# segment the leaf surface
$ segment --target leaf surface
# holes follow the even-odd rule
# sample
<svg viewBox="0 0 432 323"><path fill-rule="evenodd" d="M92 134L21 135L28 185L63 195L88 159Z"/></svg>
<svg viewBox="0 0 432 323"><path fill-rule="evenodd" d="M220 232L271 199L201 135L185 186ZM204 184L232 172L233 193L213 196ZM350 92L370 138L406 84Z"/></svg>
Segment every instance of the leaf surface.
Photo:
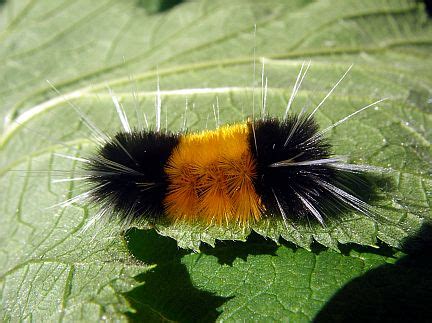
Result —
<svg viewBox="0 0 432 323"><path fill-rule="evenodd" d="M413 1L263 1L204 1L183 3L161 13L149 14L134 1L59 1L9 0L0 6L0 115L4 121L0 126L0 211L1 314L4 319L96 320L101 318L124 319L124 313L137 310L137 317L143 313L142 303L147 304L145 298L135 301L122 295L126 291L139 292L135 275L152 275L151 268L170 267L165 261L137 256L137 250L124 242L115 222L83 230L88 220L98 209L75 204L64 209L50 207L82 192L78 182L52 184L53 179L72 177L79 172L77 162L57 157L55 153L80 155L94 151L91 134L69 103L80 106L86 115L103 131L114 133L121 129L107 86L121 99L132 125L144 124L144 113L149 123L154 124L154 99L158 74L162 90L163 120L170 131L182 130L185 126L192 131L215 127L212 106L219 102L221 123L229 123L243 120L252 114L253 92L257 109L261 108L261 63L265 61L265 74L269 81L267 108L272 115L282 116L298 71L305 60L312 59L312 66L293 105L293 111L315 107L352 63L355 67L316 114L319 124L324 128L363 106L384 97L389 100L334 129L329 135L337 154L347 155L353 162L387 168L388 172L375 180L376 200L372 201L383 217L378 221L353 213L331 222L325 228L297 224L288 229L281 223L259 223L252 230L274 241L285 240L310 250L314 241L336 251L346 242L375 247L381 241L390 246L399 247L404 239L418 231L424 222L430 220L431 180L430 176L431 150L432 35L432 27L421 7ZM274 255L267 254L251 256L228 267L220 266L214 254L176 254L177 264L172 270L181 272L186 289L207 300L200 314L212 318L239 320L252 316L258 319L279 319L287 316L300 320L310 320L340 286L377 265L386 264L387 257L364 255L342 255L332 251L316 252L284 246L275 247ZM202 241L213 246L217 240L246 240L251 228L204 228L184 225L156 227L160 234L174 238L180 247L198 250ZM156 300L144 313L153 319L186 317L176 305L166 313ZM256 297L254 305L247 305L248 300L266 278L256 274L271 275L273 285ZM325 270L341 262L343 279L337 280ZM310 293L326 280L330 287L312 302ZM322 276L315 284L301 275L305 272ZM163 271L150 277L156 283L165 276ZM158 238L153 237L152 248L159 249ZM46 80L54 84L61 94L55 93ZM256 72L254 77L254 43L256 48ZM363 263L370 258L377 262L370 266ZM233 250L215 248L228 255ZM273 318L269 309L279 308ZM185 100L190 108L185 117ZM195 260L201 269L194 271ZM250 277L251 283L238 278ZM213 277L204 274L218 272Z"/></svg>

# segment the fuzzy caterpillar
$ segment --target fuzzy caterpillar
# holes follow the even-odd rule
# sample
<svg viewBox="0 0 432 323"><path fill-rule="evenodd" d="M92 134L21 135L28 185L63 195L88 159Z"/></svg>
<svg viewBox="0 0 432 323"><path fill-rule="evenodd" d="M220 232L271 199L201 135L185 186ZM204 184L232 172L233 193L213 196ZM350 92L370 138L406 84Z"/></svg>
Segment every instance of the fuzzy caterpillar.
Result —
<svg viewBox="0 0 432 323"><path fill-rule="evenodd" d="M314 118L315 113L352 68L350 67L319 104L308 115L304 110L299 114L291 113L290 108L310 65L303 63L293 88L283 119L272 118L265 115L266 106L265 102L266 90L264 86L263 117L224 126L196 133L174 133L161 131L161 102L159 84L155 103L156 123L154 130L136 130L130 127L125 111L113 93L110 94L124 130L112 136L103 133L75 106L82 119L98 139L98 150L88 157L75 159L83 164L84 177L71 180L82 180L91 186L88 191L63 203L67 205L83 199L101 207L98 218L106 214L120 218L126 226L142 219L150 223L183 221L189 223L199 222L208 225L221 225L233 223L240 226L247 226L268 217L280 217L285 224L299 220L315 221L325 226L326 218L345 209L355 210L367 216L373 216L372 208L357 194L354 187L361 182L362 172L373 170L371 166L347 164L344 157L331 155L331 145L325 136L328 131L361 112L380 103L384 98L361 108L321 131Z"/></svg>

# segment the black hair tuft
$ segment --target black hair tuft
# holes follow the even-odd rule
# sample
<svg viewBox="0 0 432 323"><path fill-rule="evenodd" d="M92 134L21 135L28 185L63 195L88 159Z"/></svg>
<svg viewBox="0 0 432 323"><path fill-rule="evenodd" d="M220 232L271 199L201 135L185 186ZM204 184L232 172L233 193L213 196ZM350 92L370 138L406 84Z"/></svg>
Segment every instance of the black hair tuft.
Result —
<svg viewBox="0 0 432 323"><path fill-rule="evenodd" d="M345 191L354 196L351 183L356 184L362 182L360 175L334 167L332 163L325 162L332 158L331 146L326 139L319 134L319 128L313 117L291 114L284 120L269 118L256 121L251 127L249 138L249 144L257 162L257 178L254 184L257 192L261 197L267 209L267 215L281 216L293 219L300 219L317 218L323 224L320 214L324 215L329 214L331 208L333 214L350 207L350 202L344 203L343 199L327 188L328 184ZM310 161L324 160L323 163L310 163ZM313 210L317 211L313 215Z"/></svg>
<svg viewBox="0 0 432 323"><path fill-rule="evenodd" d="M118 214L126 220L135 220L144 217L148 220L156 220L164 214L163 200L166 194L168 185L164 167L173 150L177 146L179 139L177 134L148 131L134 131L130 132L119 132L101 147L97 153L91 157L86 169L89 174L89 181L93 187L90 191L90 200L102 204L102 210L110 214Z"/></svg>

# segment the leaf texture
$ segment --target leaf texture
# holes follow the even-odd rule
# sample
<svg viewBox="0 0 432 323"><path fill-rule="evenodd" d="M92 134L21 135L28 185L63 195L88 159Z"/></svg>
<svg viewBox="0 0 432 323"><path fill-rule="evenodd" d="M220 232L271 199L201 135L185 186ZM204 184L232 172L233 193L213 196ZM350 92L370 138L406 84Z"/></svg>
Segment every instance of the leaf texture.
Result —
<svg viewBox="0 0 432 323"><path fill-rule="evenodd" d="M157 282L170 274L163 268L173 268L183 274L183 288L208 301L199 315L208 319L241 320L248 318L278 320L288 316L297 321L309 321L338 289L350 280L379 265L386 265L393 258L368 252L341 254L327 249L317 255L314 242L336 251L348 243L377 247L380 243L399 248L404 239L417 232L431 217L431 166L432 28L421 6L413 1L234 1L208 1L186 2L160 13L150 15L134 1L61 1L7 0L0 8L0 115L3 121L0 125L0 289L2 300L1 315L4 320L88 321L101 319L124 320L126 312L132 318L187 320L191 319L176 305L167 310L162 299L146 300L151 294L142 291L136 276ZM69 103L76 104L103 131L113 133L121 128L107 86L120 98L132 125L145 124L143 112L150 124L154 124L154 99L158 75L162 91L163 123L172 131L192 131L216 127L212 106L219 102L221 123L243 120L252 114L253 102L259 110L261 103L261 63L265 62L265 74L268 79L267 107L270 114L282 117L300 66L310 58L312 65L292 107L294 111L316 106L350 65L354 64L352 71L316 114L319 124L324 128L363 106L384 97L389 100L334 129L329 135L336 154L347 155L353 162L386 168L387 172L375 176L373 204L380 210L379 221L357 214L346 214L323 227L296 224L287 228L280 222L262 222L251 228L204 228L182 224L155 227L161 235L174 238L178 246L206 252L195 254L172 251L177 265L172 267L163 259L141 257L137 248L124 241L117 224L107 223L84 230L85 224L98 209L76 204L64 209L51 207L83 191L76 182L52 184L53 179L73 177L78 168L77 162L60 158L55 153L79 155L94 151L90 133ZM250 248L267 249L263 254L251 255L227 265L218 263L218 259L236 253L232 249L249 248L249 243L220 248L218 240L246 240L252 231L279 243L281 238L305 249L297 249L291 245L276 246L262 241ZM140 242L148 233L134 231L126 236ZM149 244L157 251L161 237L151 235ZM219 245L215 250L223 256L212 254L207 245ZM61 94L55 93L46 80L55 85ZM254 46L257 72L254 77ZM190 108L185 116L185 100ZM340 277L331 271L338 267Z"/></svg>

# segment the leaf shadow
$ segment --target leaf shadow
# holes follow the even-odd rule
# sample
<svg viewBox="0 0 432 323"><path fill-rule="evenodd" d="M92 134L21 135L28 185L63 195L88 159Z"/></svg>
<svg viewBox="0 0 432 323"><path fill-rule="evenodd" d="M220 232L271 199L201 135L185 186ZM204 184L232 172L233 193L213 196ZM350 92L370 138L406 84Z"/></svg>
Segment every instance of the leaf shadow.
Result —
<svg viewBox="0 0 432 323"><path fill-rule="evenodd" d="M315 317L314 322L375 322L388 321L397 322L401 321L408 322L424 322L432 320L432 225L424 224L416 235L408 238L404 241L403 250L406 254L394 264L385 264L369 271L363 275L354 279L347 284L333 296Z"/></svg>
<svg viewBox="0 0 432 323"><path fill-rule="evenodd" d="M233 266L233 262L237 259L241 259L246 262L249 255L269 255L276 256L276 252L279 246L274 241L266 239L253 231L251 233L244 242L240 241L229 241L231 240L223 241L217 240L215 247L204 244L201 246L200 251L204 254L213 256L217 258L219 264Z"/></svg>
<svg viewBox="0 0 432 323"><path fill-rule="evenodd" d="M137 0L137 4L139 7L143 7L149 14L155 14L167 11L180 4L185 0Z"/></svg>
<svg viewBox="0 0 432 323"><path fill-rule="evenodd" d="M427 12L429 18L431 18L432 16L432 2L431 4L430 0L419 0L424 3L425 7L425 11Z"/></svg>
<svg viewBox="0 0 432 323"><path fill-rule="evenodd" d="M149 264L157 264L155 268L136 277L143 284L126 293L126 297L136 312L127 314L132 322L145 321L211 322L216 320L220 313L217 309L233 297L221 297L200 289L194 286L186 267L181 261L182 257L191 254L191 251L179 249L174 239L158 235L155 230L143 230L132 228L126 232L126 239L129 250L137 259ZM245 242L235 241L217 241L215 248L205 244L200 248L201 253L197 257L197 261L203 255L215 256L219 264L232 266L235 259L247 260L248 255L255 255L268 254L276 256L277 244L253 232Z"/></svg>
<svg viewBox="0 0 432 323"><path fill-rule="evenodd" d="M126 239L130 252L138 259L148 264L156 264L155 268L136 277L143 284L126 293L125 296L135 310L135 313L128 313L129 319L134 322L149 321L168 321L191 322L200 321L207 322L213 321L220 315L217 309L230 298L216 296L209 292L200 290L193 285L186 267L181 261L182 257L190 253L190 251L178 249L176 241L170 238L161 236L153 230L141 230L133 228L126 232Z"/></svg>

